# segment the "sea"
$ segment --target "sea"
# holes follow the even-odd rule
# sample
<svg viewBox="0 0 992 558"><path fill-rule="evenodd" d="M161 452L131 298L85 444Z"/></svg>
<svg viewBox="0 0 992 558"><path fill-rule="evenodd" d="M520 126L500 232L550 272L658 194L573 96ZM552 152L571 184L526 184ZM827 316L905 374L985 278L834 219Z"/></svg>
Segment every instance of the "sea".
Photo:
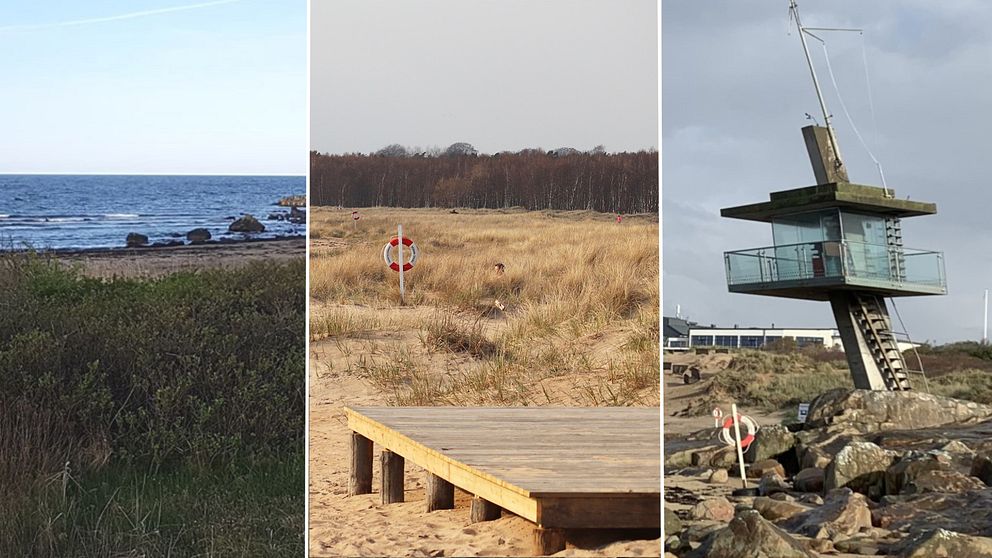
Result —
<svg viewBox="0 0 992 558"><path fill-rule="evenodd" d="M186 233L195 228L207 228L215 241L274 238L305 235L306 226L277 218L288 214L289 208L277 206L282 197L306 194L306 185L304 176L184 176L112 175L0 175L0 250L11 249L67 250L124 247L127 235L132 232L148 235L150 244L185 241ZM229 224L245 214L252 214L265 225L265 232L251 235L228 232Z"/></svg>

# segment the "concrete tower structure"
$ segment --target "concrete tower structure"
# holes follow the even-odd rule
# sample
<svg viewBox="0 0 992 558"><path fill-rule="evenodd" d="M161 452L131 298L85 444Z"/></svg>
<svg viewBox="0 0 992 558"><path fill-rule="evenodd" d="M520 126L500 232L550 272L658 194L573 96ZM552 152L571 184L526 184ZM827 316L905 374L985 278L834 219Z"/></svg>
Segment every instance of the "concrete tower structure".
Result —
<svg viewBox="0 0 992 558"><path fill-rule="evenodd" d="M836 151L836 141L831 129L812 125L802 129L817 185L771 193L767 202L722 209L721 216L770 223L772 227L773 246L724 253L728 287L731 292L824 301L831 303L856 388L878 390L910 390L906 364L898 348L885 300L890 297L946 294L946 279L942 252L910 249L903 246L901 220L907 217L936 214L936 204L896 199L892 189L849 183L846 171Z"/></svg>

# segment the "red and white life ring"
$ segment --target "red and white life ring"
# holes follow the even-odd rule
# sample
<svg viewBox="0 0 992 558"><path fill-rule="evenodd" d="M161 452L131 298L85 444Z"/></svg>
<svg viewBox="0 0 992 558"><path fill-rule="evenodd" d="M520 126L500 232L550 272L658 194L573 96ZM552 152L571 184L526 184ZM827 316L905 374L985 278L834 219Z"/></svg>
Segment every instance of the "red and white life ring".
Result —
<svg viewBox="0 0 992 558"><path fill-rule="evenodd" d="M737 419L742 429L746 432L741 439L741 449L746 450L755 439L755 435L758 430L758 425L752 418L745 415L738 414ZM735 436L733 431L734 425L734 419L733 415L729 415L724 420L720 434L721 440L727 445L731 446L736 445Z"/></svg>
<svg viewBox="0 0 992 558"><path fill-rule="evenodd" d="M356 221L360 219L360 215L358 211L353 211L352 214L352 219Z"/></svg>
<svg viewBox="0 0 992 558"><path fill-rule="evenodd" d="M400 243L399 237L394 237L383 247L383 258L386 264L394 271L400 271L399 263L393 260L392 253L392 248L396 246ZM403 264L403 271L409 271L414 266L419 254L419 250L414 242L410 238L403 236L402 241L403 245L409 248L409 260Z"/></svg>

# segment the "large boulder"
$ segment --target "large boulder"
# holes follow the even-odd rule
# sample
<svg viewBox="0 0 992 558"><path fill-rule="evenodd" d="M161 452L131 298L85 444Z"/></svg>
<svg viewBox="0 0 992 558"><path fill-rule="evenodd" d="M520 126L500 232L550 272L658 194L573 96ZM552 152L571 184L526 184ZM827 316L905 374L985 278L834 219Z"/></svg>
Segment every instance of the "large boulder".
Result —
<svg viewBox="0 0 992 558"><path fill-rule="evenodd" d="M949 460L945 458L939 453L926 453L910 452L902 457L886 470L884 483L886 494L899 494L925 472L940 470L945 471L950 468Z"/></svg>
<svg viewBox="0 0 992 558"><path fill-rule="evenodd" d="M725 497L714 497L703 500L698 503L691 509L690 514L693 519L700 520L730 521L734 517L735 509L733 504L728 501Z"/></svg>
<svg viewBox="0 0 992 558"><path fill-rule="evenodd" d="M787 519L807 511L811 508L793 502L777 500L772 498L760 496L753 499L753 508L759 512L765 519L772 521L777 521Z"/></svg>
<svg viewBox="0 0 992 558"><path fill-rule="evenodd" d="M130 232L126 237L126 247L132 248L139 247L143 247L149 245L149 237L146 235L134 232Z"/></svg>
<svg viewBox="0 0 992 558"><path fill-rule="evenodd" d="M949 557L960 558L992 558L992 538L970 536L938 528L917 533L908 538L899 545L899 556L903 558L933 558L938 557L945 558Z"/></svg>
<svg viewBox="0 0 992 558"><path fill-rule="evenodd" d="M881 497L884 493L885 474L897 456L895 452L885 450L870 442L854 441L849 443L837 453L825 470L824 487L826 491L842 487L846 487L874 498Z"/></svg>
<svg viewBox="0 0 992 558"><path fill-rule="evenodd" d="M872 522L875 526L896 531L904 531L925 528L940 528L965 534L992 537L992 489L987 488L982 490L956 493L932 492L898 497L886 496L883 500L882 505L872 510Z"/></svg>
<svg viewBox="0 0 992 558"><path fill-rule="evenodd" d="M753 509L743 511L730 521L727 527L716 532L706 539L701 546L687 556L693 558L815 558L815 554L790 535L763 518L759 512Z"/></svg>
<svg viewBox="0 0 992 558"><path fill-rule="evenodd" d="M770 473L774 473L784 478L786 475L785 468L777 461L773 459L765 459L754 463L748 468L747 475L752 478L760 478Z"/></svg>
<svg viewBox="0 0 992 558"><path fill-rule="evenodd" d="M985 489L986 485L979 479L956 471L940 470L930 470L924 472L916 477L903 489L903 493L910 494L917 494L937 492L942 493L967 492Z"/></svg>
<svg viewBox="0 0 992 558"><path fill-rule="evenodd" d="M785 523L785 527L790 531L814 538L823 538L834 539L841 535L850 536L862 530L872 527L872 517L866 497L845 488L841 488L827 493L823 505L793 517Z"/></svg>
<svg viewBox="0 0 992 558"><path fill-rule="evenodd" d="M725 469L716 469L710 473L706 481L711 484L726 484L729 480L729 472Z"/></svg>
<svg viewBox="0 0 992 558"><path fill-rule="evenodd" d="M864 438L858 431L841 425L802 431L796 434L796 444L795 451L798 463L800 469L812 467L825 468L832 461L833 456L853 440L860 440Z"/></svg>
<svg viewBox="0 0 992 558"><path fill-rule="evenodd" d="M768 425L760 428L755 435L755 439L745 455L745 462L752 463L767 459L776 458L793 450L796 444L796 435L783 425Z"/></svg>
<svg viewBox="0 0 992 558"><path fill-rule="evenodd" d="M187 233L186 236L187 240L193 244L197 244L205 242L211 240L211 234L208 229L204 228L195 228Z"/></svg>
<svg viewBox="0 0 992 558"><path fill-rule="evenodd" d="M862 432L874 432L884 430L910 430L957 423L973 423L992 417L992 406L914 391L897 391L853 390L841 388L825 392L811 402L805 429L842 424L848 425Z"/></svg>
<svg viewBox="0 0 992 558"><path fill-rule="evenodd" d="M257 233L265 231L265 226L250 214L247 214L242 217L234 221L229 227L229 231L233 232L250 233Z"/></svg>
<svg viewBox="0 0 992 558"><path fill-rule="evenodd" d="M761 477L758 484L758 494L761 496L768 496L789 491L789 487L783 477L774 472L769 472Z"/></svg>
<svg viewBox="0 0 992 558"><path fill-rule="evenodd" d="M810 467L802 470L796 474L793 480L793 486L796 491L810 493L822 493L824 488L825 472L822 468Z"/></svg>

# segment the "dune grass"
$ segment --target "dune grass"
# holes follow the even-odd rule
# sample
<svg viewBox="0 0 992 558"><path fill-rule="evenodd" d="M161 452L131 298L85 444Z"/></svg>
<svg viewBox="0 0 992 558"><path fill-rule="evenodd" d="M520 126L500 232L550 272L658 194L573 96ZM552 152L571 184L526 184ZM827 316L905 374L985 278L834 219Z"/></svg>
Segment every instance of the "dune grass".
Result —
<svg viewBox="0 0 992 558"><path fill-rule="evenodd" d="M656 404L659 382L659 340L658 227L655 216L631 216L618 225L613 216L588 212L536 212L484 210L411 210L380 208L364 209L358 227L351 222L349 209L314 208L311 218L311 238L334 240L316 241L311 253L312 340L329 337L358 338L371 331L416 330L420 345L403 351L385 346L379 351L365 351L354 369L389 395L395 404L540 404L552 401L542 382L546 379L575 377L574 392L585 394L583 404ZM398 222L421 249L416 267L406 274L405 306L430 310L408 317L392 310L400 304L397 274L384 266L381 248L394 233ZM610 335L613 345L604 345L600 338ZM585 377L597 377L596 385L588 386Z"/></svg>
<svg viewBox="0 0 992 558"><path fill-rule="evenodd" d="M735 402L741 405L755 407L768 411L791 409L800 403L811 401L820 394L834 388L854 388L843 352L804 349L783 352L748 350L736 352L725 371L713 375L706 387L706 399L694 409L701 414L707 412L716 403ZM952 369L953 364L972 363L966 353L952 348L928 353L939 373L929 376L927 383L918 375L911 376L912 384L917 391L929 391L934 394L992 405L992 372L967 366Z"/></svg>

